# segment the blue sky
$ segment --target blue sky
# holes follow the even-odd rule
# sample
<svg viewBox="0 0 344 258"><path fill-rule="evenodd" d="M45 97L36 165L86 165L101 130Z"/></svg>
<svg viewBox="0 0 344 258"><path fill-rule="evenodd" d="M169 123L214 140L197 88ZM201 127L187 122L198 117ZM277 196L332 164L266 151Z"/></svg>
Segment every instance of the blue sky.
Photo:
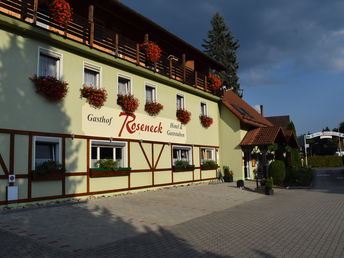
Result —
<svg viewBox="0 0 344 258"><path fill-rule="evenodd" d="M218 11L223 15L235 38L239 39L240 47L238 53L240 85L244 92L244 99L251 105L263 104L265 116L290 115L296 126L298 134L318 131L327 126L331 129L338 126L344 119L344 1L340 0L323 1L319 0L300 0L296 1L274 0L257 1L253 0L176 0L172 1L162 0L139 1L131 0L121 0L124 4L138 11L186 41L201 49L201 45L210 27L210 20L214 13Z"/></svg>

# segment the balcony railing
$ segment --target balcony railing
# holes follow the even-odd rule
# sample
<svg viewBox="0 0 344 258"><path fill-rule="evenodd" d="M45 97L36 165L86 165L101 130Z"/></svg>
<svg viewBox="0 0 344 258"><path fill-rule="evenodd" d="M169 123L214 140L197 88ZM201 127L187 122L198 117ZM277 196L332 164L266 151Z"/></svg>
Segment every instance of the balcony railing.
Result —
<svg viewBox="0 0 344 258"><path fill-rule="evenodd" d="M207 82L207 74L191 69L185 65L185 56L176 60L169 59L170 54L163 50L162 55L158 62L153 64L147 61L144 53L140 50L139 43L116 33L108 29L103 26L76 14L73 14L72 20L66 27L62 27L51 20L49 11L40 7L37 0L0 0L0 13L16 18L54 33L74 41L84 44L113 56L130 62L170 78L181 82L207 92L212 92L210 86Z"/></svg>

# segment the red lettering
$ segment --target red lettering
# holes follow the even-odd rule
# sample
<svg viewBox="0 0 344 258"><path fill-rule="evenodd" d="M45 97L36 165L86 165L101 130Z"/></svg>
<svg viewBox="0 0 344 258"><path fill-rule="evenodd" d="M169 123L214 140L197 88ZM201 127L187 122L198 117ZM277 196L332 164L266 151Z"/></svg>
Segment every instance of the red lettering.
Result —
<svg viewBox="0 0 344 258"><path fill-rule="evenodd" d="M136 117L134 114L124 113L126 112L121 112L119 116L120 116L120 117L124 115L125 117L126 115L126 117L123 123L120 131L118 137L121 137L124 126L126 125L126 127L127 131L131 134L132 134L136 131L131 130L129 126L129 124L135 121ZM127 121L129 116L132 117L132 121L131 119L128 123Z"/></svg>

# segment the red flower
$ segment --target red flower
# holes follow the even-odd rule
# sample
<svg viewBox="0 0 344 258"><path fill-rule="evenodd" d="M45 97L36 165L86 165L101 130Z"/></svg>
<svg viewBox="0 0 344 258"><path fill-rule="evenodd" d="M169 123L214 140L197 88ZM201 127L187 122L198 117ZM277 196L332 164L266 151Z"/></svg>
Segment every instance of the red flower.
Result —
<svg viewBox="0 0 344 258"><path fill-rule="evenodd" d="M211 126L213 122L213 118L209 117L205 115L200 115L200 120L203 127L207 128Z"/></svg>
<svg viewBox="0 0 344 258"><path fill-rule="evenodd" d="M210 74L209 73L208 78L209 85L212 91L216 91L219 90L222 84L220 77L221 76Z"/></svg>
<svg viewBox="0 0 344 258"><path fill-rule="evenodd" d="M68 83L57 79L55 77L49 76L41 76L37 77L37 75L35 75L29 79L33 82L36 88L36 92L45 96L48 100L53 101L58 101L62 99L66 96L68 89Z"/></svg>
<svg viewBox="0 0 344 258"><path fill-rule="evenodd" d="M191 119L191 113L186 110L182 109L178 109L180 110L177 110L176 114L178 121L179 121L183 124L186 125Z"/></svg>
<svg viewBox="0 0 344 258"><path fill-rule="evenodd" d="M117 104L121 106L124 112L125 111L127 113L132 113L136 111L139 105L138 99L136 98L132 95L126 95L118 94L117 97Z"/></svg>
<svg viewBox="0 0 344 258"><path fill-rule="evenodd" d="M72 20L71 16L72 18L73 11L69 3L65 0L51 0L50 4L49 5L49 9L51 13L51 17L53 21L54 22L60 25L66 26Z"/></svg>
<svg viewBox="0 0 344 258"><path fill-rule="evenodd" d="M90 87L84 86L81 90L80 88L81 93L80 97L82 98L82 97L86 98L88 103L92 106L96 108L99 108L104 105L104 103L107 99L107 93L105 89L97 89Z"/></svg>
<svg viewBox="0 0 344 258"><path fill-rule="evenodd" d="M162 54L161 55L162 50L160 48L156 43L151 41L149 41L142 43L140 46L145 53L148 60L152 62L156 62L161 58Z"/></svg>
<svg viewBox="0 0 344 258"><path fill-rule="evenodd" d="M147 102L145 105L145 111L151 115L155 116L156 115L163 109L163 105L159 103L155 102Z"/></svg>

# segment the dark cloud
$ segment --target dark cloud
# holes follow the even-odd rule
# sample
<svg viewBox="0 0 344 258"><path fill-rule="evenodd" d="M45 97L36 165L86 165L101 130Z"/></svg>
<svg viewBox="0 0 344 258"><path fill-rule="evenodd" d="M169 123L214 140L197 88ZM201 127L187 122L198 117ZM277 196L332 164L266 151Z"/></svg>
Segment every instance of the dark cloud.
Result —
<svg viewBox="0 0 344 258"><path fill-rule="evenodd" d="M278 78L271 78L271 74L285 66L295 71L320 71L329 70L344 72L344 1L340 0L323 1L317 0L301 0L297 1L273 0L256 1L252 0L187 0L177 0L171 1L163 0L141 1L127 0L122 2L137 10L169 30L197 47L200 47L210 27L210 19L216 11L222 13L235 37L239 39L241 45L238 55L240 66L240 74L243 81L248 86L263 84L278 83Z"/></svg>

